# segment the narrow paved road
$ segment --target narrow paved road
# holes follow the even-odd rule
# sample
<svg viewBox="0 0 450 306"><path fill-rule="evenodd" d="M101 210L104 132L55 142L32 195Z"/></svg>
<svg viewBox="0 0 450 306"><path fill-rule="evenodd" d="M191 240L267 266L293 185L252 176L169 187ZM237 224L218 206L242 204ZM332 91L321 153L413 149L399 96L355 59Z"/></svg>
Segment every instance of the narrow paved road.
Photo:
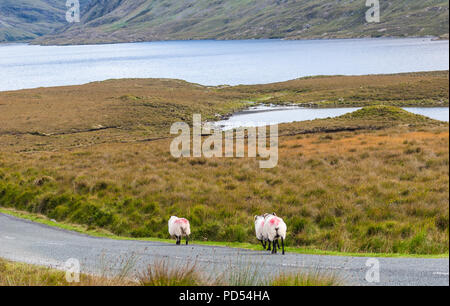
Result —
<svg viewBox="0 0 450 306"><path fill-rule="evenodd" d="M92 237L47 226L16 218L5 214L0 214L0 257L10 260L55 267L62 267L69 258L77 258L81 263L82 272L92 273L111 272L117 271L127 259L132 259L135 263L134 267L135 271L141 271L149 264L162 259L166 259L173 265L196 262L200 268L209 273L228 273L233 270L240 269L249 269L257 273L261 276L276 273L280 271L291 271L302 270L332 273L343 278L347 285L449 285L449 258L439 259L401 258L379 258L380 268L380 283L370 283L366 281L366 274L369 269L366 265L367 258L307 255L295 254L277 255L273 256L263 251L259 252L221 247L203 246L194 245L184 246L154 242L130 241L123 241Z"/></svg>

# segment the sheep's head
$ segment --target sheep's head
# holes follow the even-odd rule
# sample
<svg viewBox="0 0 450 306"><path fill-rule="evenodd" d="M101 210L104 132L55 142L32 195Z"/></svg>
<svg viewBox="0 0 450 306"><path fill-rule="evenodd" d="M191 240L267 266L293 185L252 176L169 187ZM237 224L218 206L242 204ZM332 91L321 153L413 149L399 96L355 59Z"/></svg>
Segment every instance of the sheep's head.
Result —
<svg viewBox="0 0 450 306"><path fill-rule="evenodd" d="M257 215L254 217L255 222L256 224L259 220L264 219L264 216L261 216Z"/></svg>
<svg viewBox="0 0 450 306"><path fill-rule="evenodd" d="M266 213L262 216L265 218L269 217L270 216L276 216L276 214L274 213L268 214L270 213Z"/></svg>

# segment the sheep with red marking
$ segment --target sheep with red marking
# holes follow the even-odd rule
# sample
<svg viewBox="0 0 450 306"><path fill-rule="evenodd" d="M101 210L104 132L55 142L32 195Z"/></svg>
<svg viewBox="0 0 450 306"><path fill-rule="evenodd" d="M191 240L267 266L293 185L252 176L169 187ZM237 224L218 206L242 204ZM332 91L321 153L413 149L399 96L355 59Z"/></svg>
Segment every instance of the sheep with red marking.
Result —
<svg viewBox="0 0 450 306"><path fill-rule="evenodd" d="M255 216L255 227L256 237L261 243L265 251L266 247L267 239L264 235L264 224L265 220L264 216Z"/></svg>
<svg viewBox="0 0 450 306"><path fill-rule="evenodd" d="M278 248L280 248L278 240L281 240L282 252L283 256L285 253L285 247L284 243L286 238L287 227L285 223L282 218L278 217L275 213L271 214L265 214L264 219L263 236L268 240L269 246L268 250L270 251L270 244L272 244L272 254L276 254Z"/></svg>
<svg viewBox="0 0 450 306"><path fill-rule="evenodd" d="M191 233L190 226L190 224L188 220L184 218L179 218L175 216L172 216L169 220L168 224L170 237L171 236L176 238L176 244L179 245L181 244L181 240L184 236L186 239L186 245L188 245L189 241L189 237Z"/></svg>

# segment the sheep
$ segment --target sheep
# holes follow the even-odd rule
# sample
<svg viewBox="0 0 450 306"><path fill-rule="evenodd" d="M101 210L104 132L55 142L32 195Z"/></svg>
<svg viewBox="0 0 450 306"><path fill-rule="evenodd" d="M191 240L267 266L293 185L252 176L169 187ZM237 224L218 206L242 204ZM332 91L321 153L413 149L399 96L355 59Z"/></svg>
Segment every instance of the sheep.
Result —
<svg viewBox="0 0 450 306"><path fill-rule="evenodd" d="M184 218L179 218L175 216L172 216L169 220L168 224L170 237L171 236L176 238L176 245L180 245L182 237L186 237L186 245L188 245L189 241L189 237L191 233L190 226L190 224L188 220Z"/></svg>
<svg viewBox="0 0 450 306"><path fill-rule="evenodd" d="M264 226L265 221L264 216L257 216L259 215L255 216L255 230L257 239L260 241L265 251L266 247L266 244L267 240L264 236L263 234Z"/></svg>
<svg viewBox="0 0 450 306"><path fill-rule="evenodd" d="M268 250L270 251L270 245L272 242L272 254L277 254L277 247L280 248L278 240L281 239L282 250L282 254L285 255L285 249L284 242L286 238L287 227L285 223L282 218L277 217L275 213L271 214L265 214L264 219L263 236L268 240L269 246Z"/></svg>

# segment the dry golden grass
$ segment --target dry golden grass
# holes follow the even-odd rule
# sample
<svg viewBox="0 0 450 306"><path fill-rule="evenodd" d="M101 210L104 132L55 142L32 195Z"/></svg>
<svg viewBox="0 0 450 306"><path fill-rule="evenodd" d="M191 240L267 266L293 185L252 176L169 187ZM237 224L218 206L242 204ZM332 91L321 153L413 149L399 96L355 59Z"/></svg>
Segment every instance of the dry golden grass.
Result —
<svg viewBox="0 0 450 306"><path fill-rule="evenodd" d="M79 282L68 282L64 271L57 270L45 267L7 261L0 258L0 286L264 286L270 285L277 286L337 286L345 284L340 278L334 275L320 272L308 273L299 271L295 273L281 273L272 278L263 275L260 279L255 277L254 271L243 268L234 268L231 276L219 275L215 277L208 276L194 263L190 263L174 265L170 262L166 260L157 261L150 265L143 271L135 275L127 275L130 277L124 277L119 275L107 277L81 274Z"/></svg>
<svg viewBox="0 0 450 306"><path fill-rule="evenodd" d="M136 283L126 279L115 277L110 278L98 276L86 275L84 274L80 275L80 282L67 282L64 271L43 267L20 263L15 263L4 260L0 258L0 286L129 286L136 285Z"/></svg>
<svg viewBox="0 0 450 306"><path fill-rule="evenodd" d="M242 99L260 97L283 91L285 86L298 88L297 99L303 99L302 87L319 97L334 94L336 88L354 89L374 80L377 93L396 91L406 83L411 96L415 93L424 101L437 101L446 87L448 104L448 83L443 86L442 79L448 78L448 71L388 76L313 78L256 87L209 88L171 80L132 80L110 81L79 86L0 93L0 121L7 123L0 127L0 206L44 214L59 221L76 223L107 230L121 236L167 238L166 222L171 215L185 216L191 220L194 240L206 240L254 242L252 216L268 211L275 211L286 219L289 229L288 244L333 251L426 254L448 253L449 223L448 125L406 113L394 108L371 108L340 118L290 124L281 126L279 166L273 169L261 170L256 159L175 159L170 154L168 132L171 122L183 119L189 122L192 112L200 112L207 118L242 106ZM87 132L96 125L121 127Z"/></svg>
<svg viewBox="0 0 450 306"><path fill-rule="evenodd" d="M343 280L333 274L322 273L318 272L312 272L308 273L291 273L281 274L272 281L271 284L273 286L309 286L313 286L317 287L324 286L340 286L344 285Z"/></svg>
<svg viewBox="0 0 450 306"><path fill-rule="evenodd" d="M231 92L238 91L245 93L249 92L254 94L261 100L267 103L294 103L309 106L327 107L334 106L353 106L384 105L405 106L414 105L431 106L448 105L448 70L438 72L412 73L390 75L346 76L339 76L333 77L323 76L299 79L285 82L263 85L233 87L227 90Z"/></svg>
<svg viewBox="0 0 450 306"><path fill-rule="evenodd" d="M105 144L84 148L54 152L16 153L0 153L0 176L3 182L0 188L0 204L47 215L60 221L68 221L96 227L103 227L117 234L138 237L166 237L166 222L169 216L175 214L186 216L191 219L195 240L253 241L252 216L265 211L276 211L287 219L289 226L289 244L331 250L355 252L390 252L432 254L445 253L448 249L448 127L443 126L410 131L407 127L375 131L323 133L281 137L279 164L274 170L260 170L256 159L173 159L169 151L170 139L148 143L118 144Z"/></svg>
<svg viewBox="0 0 450 306"><path fill-rule="evenodd" d="M147 269L138 275L139 284L143 286L199 286L214 285L213 281L207 281L206 277L201 273L195 264L191 263L187 263L183 265L171 265L168 261L160 260L162 261L157 261L151 265L148 265Z"/></svg>

